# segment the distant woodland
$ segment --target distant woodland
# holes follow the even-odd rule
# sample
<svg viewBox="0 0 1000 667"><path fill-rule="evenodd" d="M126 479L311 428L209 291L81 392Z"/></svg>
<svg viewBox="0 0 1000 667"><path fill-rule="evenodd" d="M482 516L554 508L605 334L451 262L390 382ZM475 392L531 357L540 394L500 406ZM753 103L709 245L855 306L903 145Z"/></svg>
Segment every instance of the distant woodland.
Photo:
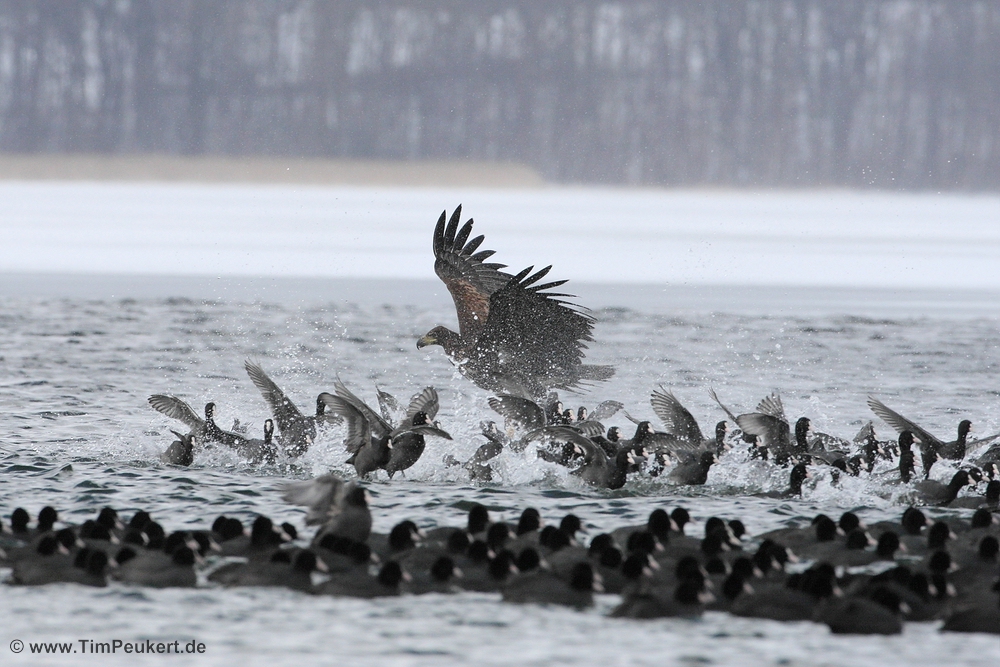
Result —
<svg viewBox="0 0 1000 667"><path fill-rule="evenodd" d="M618 2L575 0L0 0L0 151L282 155L391 159L469 159L525 162L555 181L645 184L755 186L872 186L882 188L1000 190L1000 2L940 0L678 0Z"/></svg>

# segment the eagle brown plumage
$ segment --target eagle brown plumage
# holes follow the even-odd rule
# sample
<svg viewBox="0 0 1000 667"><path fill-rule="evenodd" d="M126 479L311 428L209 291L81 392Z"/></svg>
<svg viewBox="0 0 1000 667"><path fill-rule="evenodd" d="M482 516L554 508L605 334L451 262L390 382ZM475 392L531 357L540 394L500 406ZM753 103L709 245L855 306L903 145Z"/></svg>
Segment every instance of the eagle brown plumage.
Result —
<svg viewBox="0 0 1000 667"><path fill-rule="evenodd" d="M446 222L446 211L441 214L434 232L435 271L453 296L459 323L458 333L439 325L417 341L417 347L439 344L462 373L483 389L534 398L543 396L551 388L573 389L594 381L607 380L615 371L611 366L583 365L582 360L587 341L592 341L593 317L582 308L562 300L570 295L548 291L567 282L563 280L538 284L550 271L551 265L533 273L532 266L515 275L501 271L506 265L486 261L495 253L491 250L478 251L485 237L481 235L470 240L474 222L470 218L460 229L461 205Z"/></svg>

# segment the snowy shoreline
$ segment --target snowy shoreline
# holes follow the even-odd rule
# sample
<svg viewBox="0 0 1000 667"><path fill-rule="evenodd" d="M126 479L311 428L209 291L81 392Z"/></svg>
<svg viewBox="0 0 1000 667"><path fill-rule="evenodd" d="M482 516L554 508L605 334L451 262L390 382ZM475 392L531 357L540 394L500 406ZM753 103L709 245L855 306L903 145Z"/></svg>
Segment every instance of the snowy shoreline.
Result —
<svg viewBox="0 0 1000 667"><path fill-rule="evenodd" d="M673 286L748 285L924 289L1000 290L997 256L1000 251L1000 197L994 195L916 194L830 190L802 191L672 190L553 187L529 189L277 186L6 181L0 184L0 201L6 213L0 221L0 273L128 274L147 275L434 279L430 249L433 224L443 209L464 203L463 217L476 218L476 233L487 236L483 247L497 250L496 259L513 267L554 265L552 276L582 283L669 285Z"/></svg>

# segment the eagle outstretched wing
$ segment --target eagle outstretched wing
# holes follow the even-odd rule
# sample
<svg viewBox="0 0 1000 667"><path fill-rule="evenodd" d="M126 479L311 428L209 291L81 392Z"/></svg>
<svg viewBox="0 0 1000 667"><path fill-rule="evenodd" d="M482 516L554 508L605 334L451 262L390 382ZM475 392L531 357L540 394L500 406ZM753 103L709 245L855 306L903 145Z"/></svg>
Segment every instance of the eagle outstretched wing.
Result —
<svg viewBox="0 0 1000 667"><path fill-rule="evenodd" d="M513 277L490 297L489 317L469 360L481 367L491 369L498 378L505 376L510 380L544 384L544 388L573 386L580 381L581 361L595 321L593 317L576 306L559 299L570 295L545 291L567 281L536 284L551 270L550 266L531 274L534 267L529 267Z"/></svg>
<svg viewBox="0 0 1000 667"><path fill-rule="evenodd" d="M435 272L447 287L455 302L461 337L465 340L475 340L483 329L489 317L491 296L510 282L511 275L499 270L507 265L484 262L496 252L491 250L477 251L485 237L481 235L469 240L474 220L470 219L459 229L462 206L458 205L446 226L446 212L442 212L435 229L433 239L433 247L435 258Z"/></svg>

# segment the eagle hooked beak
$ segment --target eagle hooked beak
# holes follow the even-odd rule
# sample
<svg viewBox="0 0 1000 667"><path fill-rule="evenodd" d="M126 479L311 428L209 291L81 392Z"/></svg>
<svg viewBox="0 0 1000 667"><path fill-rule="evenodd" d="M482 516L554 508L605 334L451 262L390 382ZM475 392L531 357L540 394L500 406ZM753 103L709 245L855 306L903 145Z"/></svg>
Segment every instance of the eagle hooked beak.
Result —
<svg viewBox="0 0 1000 667"><path fill-rule="evenodd" d="M436 338L429 334L427 334L417 340L416 346L418 350L426 346L436 344L437 342Z"/></svg>

